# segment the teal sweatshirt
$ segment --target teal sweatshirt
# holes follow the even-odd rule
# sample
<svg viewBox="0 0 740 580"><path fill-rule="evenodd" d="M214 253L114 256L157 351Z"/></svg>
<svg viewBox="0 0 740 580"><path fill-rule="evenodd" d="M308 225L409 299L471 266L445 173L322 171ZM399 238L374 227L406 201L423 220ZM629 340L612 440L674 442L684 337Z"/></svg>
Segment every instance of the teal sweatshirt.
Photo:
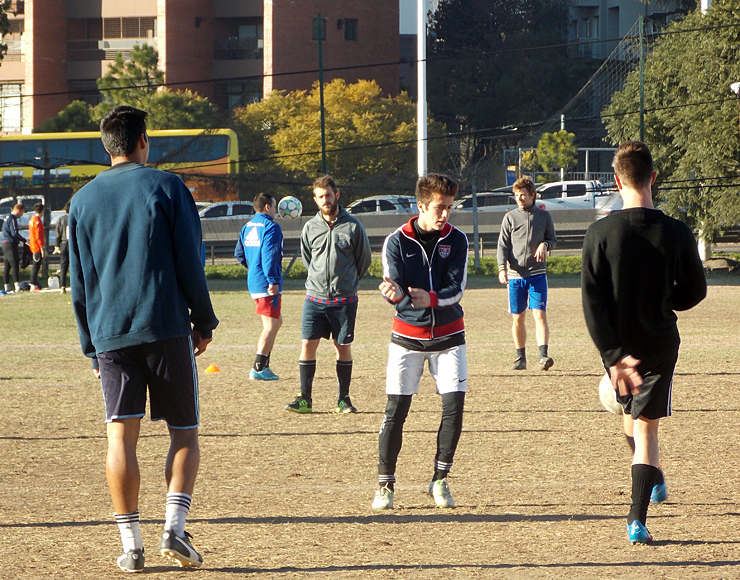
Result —
<svg viewBox="0 0 740 580"><path fill-rule="evenodd" d="M208 339L219 323L213 311L201 259L201 226L192 195L177 176L127 161L103 172L77 192L71 202L69 217L69 246L72 301L84 355L94 358L96 353L172 338L188 336L195 330Z"/></svg>

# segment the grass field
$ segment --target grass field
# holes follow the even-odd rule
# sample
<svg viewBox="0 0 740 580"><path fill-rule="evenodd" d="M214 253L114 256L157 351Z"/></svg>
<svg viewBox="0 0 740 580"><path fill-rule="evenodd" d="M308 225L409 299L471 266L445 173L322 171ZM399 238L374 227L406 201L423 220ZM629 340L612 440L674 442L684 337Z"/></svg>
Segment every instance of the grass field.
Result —
<svg viewBox="0 0 740 580"><path fill-rule="evenodd" d="M601 410L596 388L602 369L583 322L577 276L551 278L550 313L552 371L510 372L513 355L505 290L487 278L472 278L464 300L470 371L464 431L449 481L458 509L438 511L425 493L431 475L440 404L428 375L411 407L397 473L396 510L375 514L370 507L376 485L377 437L385 402L384 377L392 311L368 281L360 295L352 398L361 413L349 416L332 414L337 392L332 349L324 343L319 350L313 416L290 415L282 409L297 393L302 291L294 281L284 296L284 320L270 365L282 378L273 384L247 381L259 324L242 282L211 281L212 297L220 325L208 350L199 358L202 425L202 463L188 527L206 562L199 572L172 569L156 550L164 516L163 463L168 441L164 424L143 421L139 455L142 472L141 508L148 577L174 579L193 573L208 579L261 578L371 579L466 578L740 578L740 406L737 395L740 376L740 287L735 278L713 277L706 301L678 318L683 342L675 383L674 414L661 428L661 451L669 489L669 501L650 510L648 524L657 541L650 547L628 545L624 530L630 491L629 453L617 418ZM114 564L120 545L104 475L105 435L102 394L80 350L68 294L19 295L0 299L0 390L0 579L97 579L123 576ZM530 318L530 360L534 359L533 326ZM202 374L211 363L222 372Z"/></svg>

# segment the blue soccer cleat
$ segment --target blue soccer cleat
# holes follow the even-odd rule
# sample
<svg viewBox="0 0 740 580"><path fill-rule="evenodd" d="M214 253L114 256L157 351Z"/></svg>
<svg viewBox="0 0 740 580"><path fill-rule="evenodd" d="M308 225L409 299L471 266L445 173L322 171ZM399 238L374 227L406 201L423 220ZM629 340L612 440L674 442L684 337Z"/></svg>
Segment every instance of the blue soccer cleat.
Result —
<svg viewBox="0 0 740 580"><path fill-rule="evenodd" d="M668 497L666 484L665 481L661 484L655 485L652 490L650 500L650 504L658 504L662 503L667 500Z"/></svg>
<svg viewBox="0 0 740 580"><path fill-rule="evenodd" d="M633 545L638 544L647 544L653 541L653 537L648 530L645 525L638 520L636 520L627 525L627 534L629 542Z"/></svg>
<svg viewBox="0 0 740 580"><path fill-rule="evenodd" d="M264 367L262 371L256 371L253 367L250 371L250 380L274 381L279 379L279 376L274 373L269 367Z"/></svg>

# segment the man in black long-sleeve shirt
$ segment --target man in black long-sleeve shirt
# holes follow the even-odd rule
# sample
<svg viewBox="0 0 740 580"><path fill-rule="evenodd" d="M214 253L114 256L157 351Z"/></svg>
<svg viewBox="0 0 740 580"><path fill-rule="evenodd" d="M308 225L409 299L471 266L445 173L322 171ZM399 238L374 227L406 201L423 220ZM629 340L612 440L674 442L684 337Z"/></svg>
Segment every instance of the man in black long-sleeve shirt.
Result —
<svg viewBox="0 0 740 580"><path fill-rule="evenodd" d="M14 207L3 223L2 232L2 243L4 258L4 270L3 275L4 287L3 294L11 293L13 289L10 285L10 275L11 269L15 285L14 287L15 293L19 291L20 281L19 268L20 258L18 248L19 244L25 243L25 240L19 231L18 220L26 210L23 204L18 203Z"/></svg>
<svg viewBox="0 0 740 580"><path fill-rule="evenodd" d="M649 501L664 501L666 497L665 484L659 466L658 428L660 418L671 415L671 389L680 340L674 311L689 310L706 296L706 280L692 232L685 224L653 208L651 189L656 177L650 152L645 143L628 142L619 146L614 159L615 179L624 203L623 209L591 225L584 240L582 273L582 294L584 313L589 332L601 356L625 412L625 432L633 431L634 451L632 465L632 503L627 526L628 539L632 544L651 542L652 536L645 525Z"/></svg>

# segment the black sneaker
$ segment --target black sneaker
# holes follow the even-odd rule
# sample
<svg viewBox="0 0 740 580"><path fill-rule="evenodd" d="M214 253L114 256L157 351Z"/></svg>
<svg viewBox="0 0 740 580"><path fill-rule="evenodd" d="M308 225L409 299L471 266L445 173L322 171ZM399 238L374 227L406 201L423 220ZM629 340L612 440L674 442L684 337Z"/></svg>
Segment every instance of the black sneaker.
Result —
<svg viewBox="0 0 740 580"><path fill-rule="evenodd" d="M140 549L136 549L123 552L121 556L118 557L117 564L122 571L129 572L142 572L145 566L144 548Z"/></svg>
<svg viewBox="0 0 740 580"><path fill-rule="evenodd" d="M298 395L294 401L284 406L286 410L298 413L312 413L312 405L311 401L306 399L302 395Z"/></svg>
<svg viewBox="0 0 740 580"><path fill-rule="evenodd" d="M526 358L522 357L517 357L519 358L516 358L512 367L511 366L511 370L526 370L527 367Z"/></svg>
<svg viewBox="0 0 740 580"><path fill-rule="evenodd" d="M160 551L162 555L176 562L178 566L191 568L200 567L203 561L201 556L192 546L190 541L192 537L188 532L184 532L183 538L178 536L171 530L164 530L160 544Z"/></svg>
<svg viewBox="0 0 740 580"><path fill-rule="evenodd" d="M336 407L335 412L343 414L346 413L359 413L356 407L352 405L350 398L347 394L346 396L339 400Z"/></svg>
<svg viewBox="0 0 740 580"><path fill-rule="evenodd" d="M542 371L546 371L550 369L553 365L554 361L551 357L547 356L544 356L539 358L539 366Z"/></svg>

